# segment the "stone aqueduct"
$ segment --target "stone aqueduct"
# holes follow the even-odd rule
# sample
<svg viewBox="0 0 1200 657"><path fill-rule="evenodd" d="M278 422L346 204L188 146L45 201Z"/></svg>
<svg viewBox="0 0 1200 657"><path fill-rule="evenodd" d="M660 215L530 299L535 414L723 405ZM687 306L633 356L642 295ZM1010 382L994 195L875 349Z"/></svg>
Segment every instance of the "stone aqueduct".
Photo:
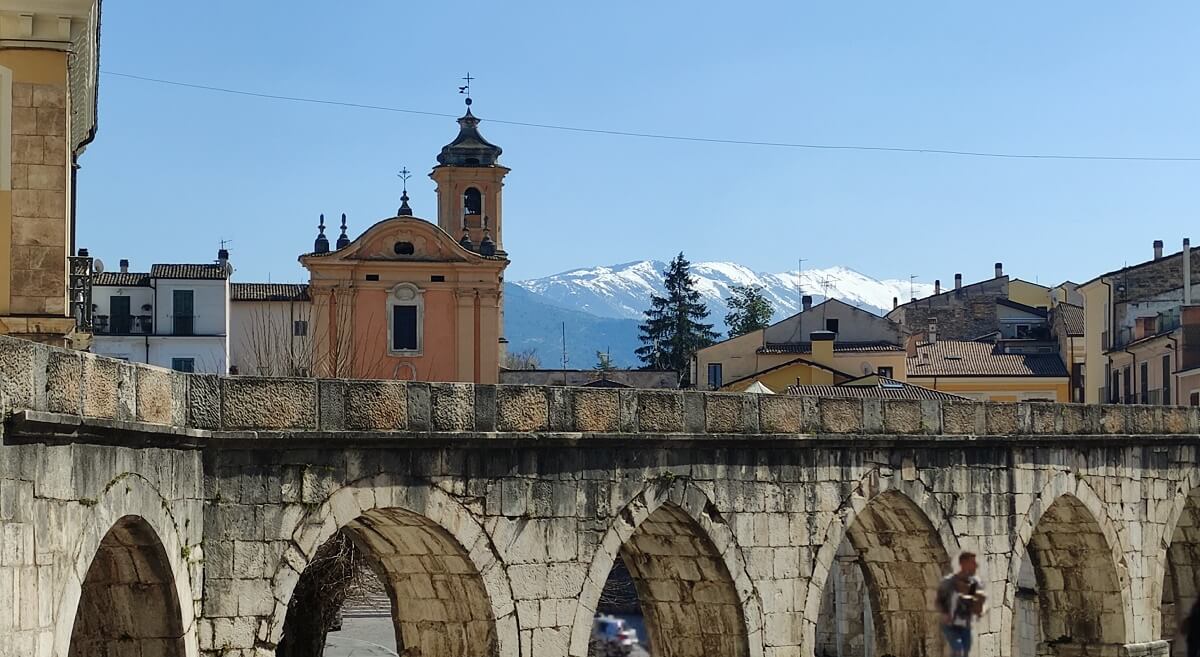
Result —
<svg viewBox="0 0 1200 657"><path fill-rule="evenodd" d="M398 635L412 655L582 657L602 586L618 555L629 566L647 619L655 656L809 657L818 653L826 586L848 553L861 573L874 627L870 655L943 655L930 605L930 590L961 549L978 552L991 603L978 627L976 656L1015 655L1021 563L1034 569L1039 655L1169 655L1177 619L1200 591L1199 409L857 400L649 391L190 376L4 338L0 343L0 388L5 420L0 459L0 655L273 656L293 590L318 546L345 527L385 573Z"/></svg>

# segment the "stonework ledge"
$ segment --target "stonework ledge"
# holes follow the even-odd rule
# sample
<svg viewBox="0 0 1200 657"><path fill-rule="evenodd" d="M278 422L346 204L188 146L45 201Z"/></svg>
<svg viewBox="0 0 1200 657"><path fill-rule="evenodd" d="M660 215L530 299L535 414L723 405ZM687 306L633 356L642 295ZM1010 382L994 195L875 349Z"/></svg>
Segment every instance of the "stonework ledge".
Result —
<svg viewBox="0 0 1200 657"><path fill-rule="evenodd" d="M595 439L736 440L939 441L952 436L955 442L1002 437L1009 441L1086 440L1184 440L1200 438L1200 408L1135 406L1095 406L1049 403L990 403L824 398L663 390L605 389L479 384L327 380L184 374L0 336L0 402L9 421L8 440L18 433L58 440L103 440L107 434L140 435L187 444L195 442L284 438L295 440L343 439L386 441L417 438L428 439Z"/></svg>

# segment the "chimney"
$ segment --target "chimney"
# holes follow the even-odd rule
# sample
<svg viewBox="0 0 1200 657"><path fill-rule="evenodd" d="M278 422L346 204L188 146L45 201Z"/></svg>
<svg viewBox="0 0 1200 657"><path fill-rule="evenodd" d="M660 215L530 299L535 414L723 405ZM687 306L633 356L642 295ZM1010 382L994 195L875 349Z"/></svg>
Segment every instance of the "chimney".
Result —
<svg viewBox="0 0 1200 657"><path fill-rule="evenodd" d="M1158 260L1162 258L1163 254L1163 248L1164 244L1162 240L1154 240L1153 245L1153 259Z"/></svg>
<svg viewBox="0 0 1200 657"><path fill-rule="evenodd" d="M936 318L931 318L928 325L927 334L927 341L931 344L936 343L937 339L937 322Z"/></svg>
<svg viewBox="0 0 1200 657"><path fill-rule="evenodd" d="M816 363L828 367L833 368L834 343L836 334L830 331L815 331L810 334L812 360Z"/></svg>
<svg viewBox="0 0 1200 657"><path fill-rule="evenodd" d="M128 273L129 267L129 259L120 259L119 264L119 268L121 273Z"/></svg>
<svg viewBox="0 0 1200 657"><path fill-rule="evenodd" d="M957 290L961 289L962 283L962 273L956 273L954 278L955 280L954 289Z"/></svg>
<svg viewBox="0 0 1200 657"><path fill-rule="evenodd" d="M908 336L906 340L906 357L911 358L917 358L917 344L922 341L923 335L919 333Z"/></svg>
<svg viewBox="0 0 1200 657"><path fill-rule="evenodd" d="M935 279L934 295L938 295L942 293L941 292L940 279Z"/></svg>
<svg viewBox="0 0 1200 657"><path fill-rule="evenodd" d="M1003 269L1003 262L995 262L995 277L998 278L1004 276Z"/></svg>
<svg viewBox="0 0 1200 657"><path fill-rule="evenodd" d="M1183 238L1183 251L1182 255L1183 261L1183 301L1184 305L1189 305L1192 303L1191 288L1191 250L1189 238Z"/></svg>
<svg viewBox="0 0 1200 657"><path fill-rule="evenodd" d="M224 248L219 248L217 258L217 263L224 269L228 271L229 254L228 250Z"/></svg>
<svg viewBox="0 0 1200 657"><path fill-rule="evenodd" d="M897 308L898 306L898 297L893 296L893 310Z"/></svg>
<svg viewBox="0 0 1200 657"><path fill-rule="evenodd" d="M802 304L802 311L809 311L812 306L812 295L803 295L801 300Z"/></svg>

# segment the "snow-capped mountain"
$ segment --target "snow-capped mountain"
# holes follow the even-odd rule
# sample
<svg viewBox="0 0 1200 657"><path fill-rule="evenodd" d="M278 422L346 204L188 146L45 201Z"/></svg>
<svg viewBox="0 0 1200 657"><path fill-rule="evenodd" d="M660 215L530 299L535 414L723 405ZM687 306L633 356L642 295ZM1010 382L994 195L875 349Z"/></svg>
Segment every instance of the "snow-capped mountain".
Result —
<svg viewBox="0 0 1200 657"><path fill-rule="evenodd" d="M649 306L651 294L663 295L662 274L668 263L646 260L615 265L578 269L542 278L520 281L516 284L554 304L604 317L642 319L644 310ZM691 264L691 274L710 311L710 319L720 330L727 310L726 301L735 285L760 285L775 308L775 320L781 319L798 311L800 304L796 270L779 273L757 273L747 267L731 262L701 262ZM933 285L919 283L910 285L908 280L878 280L848 268L836 266L831 268L804 270L800 279L800 287L818 303L827 295L880 314L891 309L893 296L904 302L913 296L922 297L932 293Z"/></svg>

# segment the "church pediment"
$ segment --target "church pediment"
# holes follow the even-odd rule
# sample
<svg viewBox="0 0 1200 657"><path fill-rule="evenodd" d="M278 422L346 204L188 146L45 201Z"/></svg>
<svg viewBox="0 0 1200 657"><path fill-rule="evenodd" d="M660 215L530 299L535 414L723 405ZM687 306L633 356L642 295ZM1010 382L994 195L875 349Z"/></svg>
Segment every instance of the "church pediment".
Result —
<svg viewBox="0 0 1200 657"><path fill-rule="evenodd" d="M319 258L325 262L340 260L371 261L450 262L474 262L486 260L479 255L464 249L450 236L437 226L423 219L406 216L398 216L378 222L344 248L324 254L311 254L302 259Z"/></svg>

